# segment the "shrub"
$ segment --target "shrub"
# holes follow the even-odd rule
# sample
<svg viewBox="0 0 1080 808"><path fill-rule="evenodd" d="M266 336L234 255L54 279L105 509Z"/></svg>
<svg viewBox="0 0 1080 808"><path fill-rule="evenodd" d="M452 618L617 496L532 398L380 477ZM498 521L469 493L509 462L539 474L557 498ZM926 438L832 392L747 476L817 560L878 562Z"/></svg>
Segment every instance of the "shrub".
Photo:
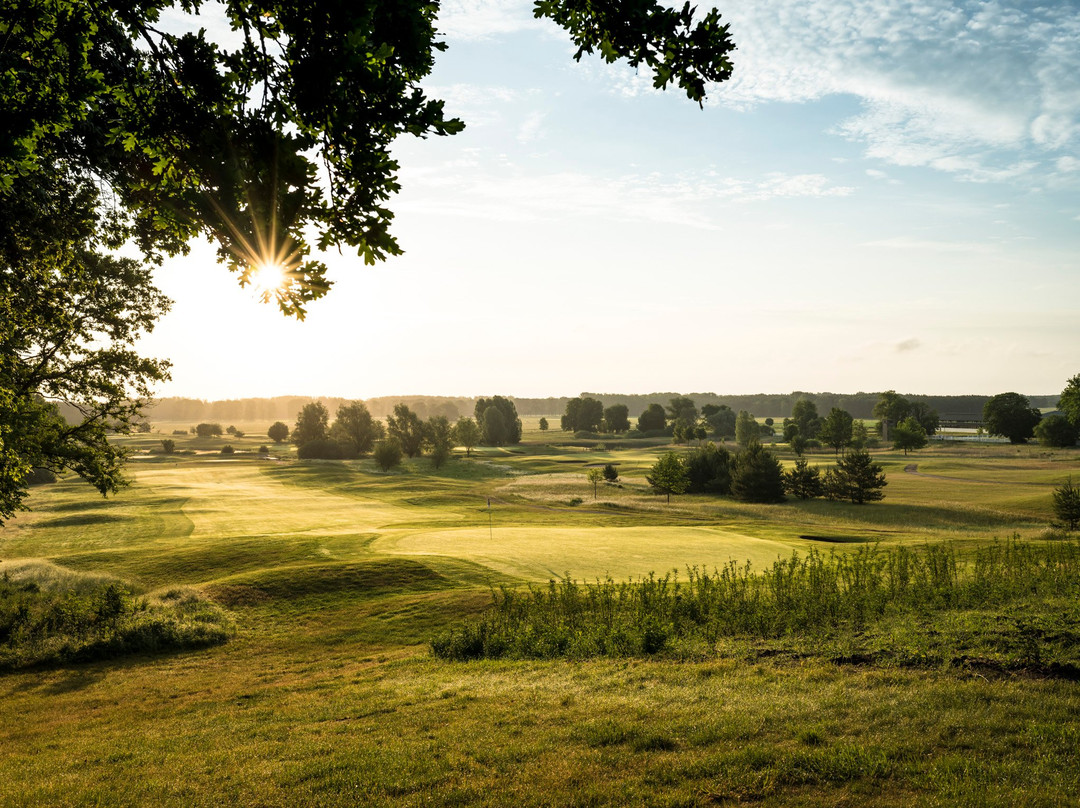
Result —
<svg viewBox="0 0 1080 808"><path fill-rule="evenodd" d="M270 450L267 445L261 445L258 450L258 454L269 454Z"/></svg>
<svg viewBox="0 0 1080 808"><path fill-rule="evenodd" d="M221 425L217 423L199 423L194 429L196 435L203 438L208 437L221 436L223 432Z"/></svg>
<svg viewBox="0 0 1080 808"><path fill-rule="evenodd" d="M824 493L819 469L815 467L809 467L807 459L801 458L796 461L794 468L784 472L784 485L786 492L803 500L820 496Z"/></svg>
<svg viewBox="0 0 1080 808"><path fill-rule="evenodd" d="M220 449L220 454L225 455L233 455L235 451L231 444L226 444Z"/></svg>
<svg viewBox="0 0 1080 808"><path fill-rule="evenodd" d="M1080 488L1073 485L1071 475L1066 482L1056 488L1052 495L1055 514L1064 524L1068 530L1075 530L1080 524Z"/></svg>
<svg viewBox="0 0 1080 808"><path fill-rule="evenodd" d="M379 442L374 449L373 458L375 462L384 472L400 464L402 459L403 453L400 443L394 438L386 438Z"/></svg>
<svg viewBox="0 0 1080 808"><path fill-rule="evenodd" d="M688 489L689 479L686 466L682 458L674 452L668 452L656 461L646 478L650 486L658 493L665 494L669 504L671 494L682 494Z"/></svg>
<svg viewBox="0 0 1080 808"><path fill-rule="evenodd" d="M165 454L170 454L174 453L175 449L175 441L171 439L161 439L162 452Z"/></svg>
<svg viewBox="0 0 1080 808"><path fill-rule="evenodd" d="M451 456L451 448L445 444L439 443L431 450L430 459L433 466L437 471Z"/></svg>
<svg viewBox="0 0 1080 808"><path fill-rule="evenodd" d="M1048 447L1061 448L1070 447L1076 445L1078 437L1078 430L1068 419L1060 415L1050 415L1040 421L1034 429L1035 436L1040 444Z"/></svg>
<svg viewBox="0 0 1080 808"><path fill-rule="evenodd" d="M609 463L603 467L603 476L606 481L611 482L616 482L619 477L618 471L613 464Z"/></svg>
<svg viewBox="0 0 1080 808"><path fill-rule="evenodd" d="M949 545L927 545L921 548L864 546L854 553L795 553L758 572L733 561L711 574L692 568L686 578L668 575L618 583L612 580L582 585L568 578L520 591L504 587L494 592L492 604L480 619L461 623L433 639L430 646L437 657L454 660L485 658L570 658L643 656L689 648L715 647L720 637L771 639L803 633L815 643L843 631L863 632L880 620L915 614L922 621L935 612L1006 607L1037 592L1040 597L1073 597L1080 579L1080 542L1026 543L1015 540L978 549L969 563L962 563Z"/></svg>
<svg viewBox="0 0 1080 808"><path fill-rule="evenodd" d="M329 438L320 438L308 442L298 447L298 458L303 459L327 459L331 460L352 459L358 457L355 445L347 441L340 441Z"/></svg>
<svg viewBox="0 0 1080 808"><path fill-rule="evenodd" d="M224 642L232 632L231 622L224 611L196 594L152 604L145 599L137 599L119 582L84 579L62 584L47 577L39 581L27 575L5 576L0 581L0 671L118 657L135 653L151 653L174 649L203 647Z"/></svg>
<svg viewBox="0 0 1080 808"><path fill-rule="evenodd" d="M765 503L772 502L782 502L785 498L782 466L775 456L761 445L755 443L735 457L734 471L731 482L731 492L736 498L744 501Z"/></svg>
<svg viewBox="0 0 1080 808"><path fill-rule="evenodd" d="M181 430L174 430L172 433L173 436L185 436L189 434L187 430L179 429Z"/></svg>
<svg viewBox="0 0 1080 808"><path fill-rule="evenodd" d="M721 495L729 494L731 490L731 473L732 457L730 452L710 442L704 446L689 452L684 456L689 482L687 491L691 493L711 493Z"/></svg>
<svg viewBox="0 0 1080 808"><path fill-rule="evenodd" d="M869 453L864 450L854 450L842 456L835 467L827 470L823 481L824 495L831 500L849 500L855 504L881 500L884 496L882 490L887 484L882 466L873 462Z"/></svg>

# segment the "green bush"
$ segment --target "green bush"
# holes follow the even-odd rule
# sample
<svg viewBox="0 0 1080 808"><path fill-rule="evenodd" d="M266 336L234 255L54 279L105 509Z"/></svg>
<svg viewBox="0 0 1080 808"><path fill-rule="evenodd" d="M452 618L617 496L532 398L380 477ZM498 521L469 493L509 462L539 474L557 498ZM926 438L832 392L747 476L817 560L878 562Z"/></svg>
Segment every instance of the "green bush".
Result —
<svg viewBox="0 0 1080 808"><path fill-rule="evenodd" d="M395 438L387 438L380 441L375 447L373 454L373 458L375 462L383 471L387 471L391 468L400 464L402 459L403 453L400 443Z"/></svg>
<svg viewBox="0 0 1080 808"><path fill-rule="evenodd" d="M121 583L98 581L79 585L41 584L30 578L16 580L7 574L0 580L0 671L43 665L55 665L136 654L205 647L226 641L232 632L232 624L226 613L214 604L193 593L179 592L152 605L145 599L135 598Z"/></svg>
<svg viewBox="0 0 1080 808"><path fill-rule="evenodd" d="M568 578L524 590L502 588L493 594L493 604L479 620L464 622L431 640L434 655L451 660L494 658L614 657L652 655L681 648L715 647L720 638L773 639L799 634L814 638L830 637L841 631L861 632L880 622L911 614L921 620L937 612L1000 607L1034 596L1074 598L1080 584L1080 541L1029 543L1014 540L979 549L968 563L962 563L951 546L930 544L922 548L865 546L853 554L795 553L758 573L732 562L711 574L691 568L686 581L672 575L617 583L610 579L594 584L580 584Z"/></svg>
<svg viewBox="0 0 1080 808"><path fill-rule="evenodd" d="M329 438L320 438L303 444L298 449L298 458L303 459L327 459L331 460L354 459L358 456L355 445L348 441L340 441Z"/></svg>
<svg viewBox="0 0 1080 808"><path fill-rule="evenodd" d="M1034 434L1040 444L1048 447L1061 448L1075 446L1078 439L1078 430L1069 420L1060 415L1050 415L1040 421L1034 429Z"/></svg>

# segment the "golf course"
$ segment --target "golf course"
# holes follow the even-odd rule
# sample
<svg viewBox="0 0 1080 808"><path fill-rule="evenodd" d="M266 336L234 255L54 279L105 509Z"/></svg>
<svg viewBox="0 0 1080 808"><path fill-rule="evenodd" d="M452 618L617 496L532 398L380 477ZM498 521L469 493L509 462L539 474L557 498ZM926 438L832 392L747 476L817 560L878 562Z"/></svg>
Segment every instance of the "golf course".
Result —
<svg viewBox="0 0 1080 808"><path fill-rule="evenodd" d="M384 472L371 461L299 461L288 443L266 447L266 424L244 424L246 436L230 439L181 437L170 455L157 450L174 424L154 425L158 432L117 438L132 450L129 487L106 499L72 477L34 488L26 511L0 529L0 574L6 582L114 582L134 599L153 604L184 597L212 611L220 638L192 647L56 663L13 664L0 677L0 801L5 805L979 805L1068 805L1080 795L1080 630L1076 594L1034 594L976 608L888 613L857 631L725 637L691 650L673 645L658 653L578 658L446 660L432 654L433 639L481 617L499 591L542 591L550 582L623 582L749 565L751 576L786 558L948 547L962 570L973 552L997 546L1075 546L1052 522L1051 491L1080 466L1080 450L938 441L920 452L874 451L888 478L884 501L862 505L813 499L758 505L710 495L657 496L644 478L659 455L676 448L653 441L582 441L527 420L520 445L459 451L438 469L423 455ZM619 479L593 487L585 471L609 463ZM825 467L835 459L828 449L808 457Z"/></svg>

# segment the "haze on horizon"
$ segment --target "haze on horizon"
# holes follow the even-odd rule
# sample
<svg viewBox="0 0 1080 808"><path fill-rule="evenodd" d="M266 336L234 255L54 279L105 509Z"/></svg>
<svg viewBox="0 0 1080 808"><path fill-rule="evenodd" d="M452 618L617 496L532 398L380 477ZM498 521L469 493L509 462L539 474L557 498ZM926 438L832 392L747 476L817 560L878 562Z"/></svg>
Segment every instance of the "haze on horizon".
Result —
<svg viewBox="0 0 1080 808"><path fill-rule="evenodd" d="M326 255L336 287L299 322L288 320L236 284L205 243L162 267L157 281L177 303L140 349L173 360L173 380L158 395L221 399L306 393L361 398L398 394L556 396L590 391L843 392L890 390L927 394L1054 393L1080 366L1080 2L1040 7L933 0L913 8L859 0L719 2L738 44L733 82L714 88L703 111L676 92L657 93L630 68L570 58L574 49L560 30L532 19L528 2L460 0L443 3L440 24L450 49L439 57L428 88L468 124L461 136L398 143L402 192L389 202L406 256L369 268L353 255Z"/></svg>

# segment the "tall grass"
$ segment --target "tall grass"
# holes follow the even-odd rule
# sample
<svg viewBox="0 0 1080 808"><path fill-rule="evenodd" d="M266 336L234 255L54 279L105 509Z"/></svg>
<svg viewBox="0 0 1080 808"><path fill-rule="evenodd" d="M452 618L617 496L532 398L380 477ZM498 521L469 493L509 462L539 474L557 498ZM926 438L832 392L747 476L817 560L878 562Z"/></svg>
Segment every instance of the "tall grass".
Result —
<svg viewBox="0 0 1080 808"><path fill-rule="evenodd" d="M458 625L431 641L437 657L457 660L506 657L535 658L650 655L662 652L676 641L715 644L721 637L774 638L790 635L826 635L838 630L858 631L889 615L930 613L997 606L1027 597L1080 596L1080 545L1077 541L1029 543L1014 539L985 546L963 561L951 545L887 548L871 545L850 554L796 553L759 572L734 562L711 573L692 567L684 580L675 573L626 582L578 583L567 577L542 587L519 590L504 587L493 592L493 605L479 620Z"/></svg>
<svg viewBox="0 0 1080 808"><path fill-rule="evenodd" d="M224 642L233 631L227 613L191 589L175 588L154 597L136 597L119 581L103 576L87 575L64 570L46 562L7 567L0 572L0 671L46 665L54 665L135 654L204 647Z"/></svg>

